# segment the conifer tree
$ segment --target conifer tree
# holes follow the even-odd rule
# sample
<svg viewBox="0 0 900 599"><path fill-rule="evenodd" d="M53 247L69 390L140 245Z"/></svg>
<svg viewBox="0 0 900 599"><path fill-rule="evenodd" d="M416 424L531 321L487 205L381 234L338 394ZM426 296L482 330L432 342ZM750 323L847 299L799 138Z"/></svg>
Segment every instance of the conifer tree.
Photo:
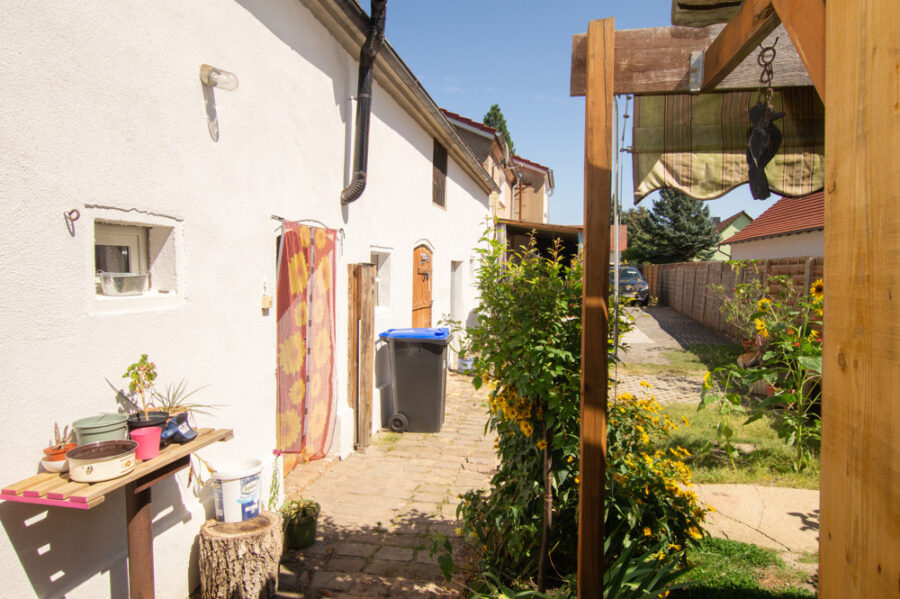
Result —
<svg viewBox="0 0 900 599"><path fill-rule="evenodd" d="M685 262L695 260L708 260L713 254L719 239L715 224L711 220L708 207L702 202L694 199L675 189L661 189L659 198L645 219L636 220L633 232L629 227L629 240L634 248L646 261L654 263L664 263Z"/></svg>
<svg viewBox="0 0 900 599"><path fill-rule="evenodd" d="M516 153L514 144L509 133L505 119L501 110L498 104L493 104L483 118L483 123L499 131L504 137L511 153L514 154Z"/></svg>

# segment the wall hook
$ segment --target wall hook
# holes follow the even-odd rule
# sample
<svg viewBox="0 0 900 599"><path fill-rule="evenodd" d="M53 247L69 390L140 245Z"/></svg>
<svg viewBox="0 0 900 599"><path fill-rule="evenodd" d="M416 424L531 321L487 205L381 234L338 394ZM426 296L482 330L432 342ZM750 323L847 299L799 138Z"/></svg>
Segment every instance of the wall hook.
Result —
<svg viewBox="0 0 900 599"><path fill-rule="evenodd" d="M74 224L80 217L80 213L77 209L73 209L67 212L65 210L63 213L67 228L71 236L75 238L75 228Z"/></svg>

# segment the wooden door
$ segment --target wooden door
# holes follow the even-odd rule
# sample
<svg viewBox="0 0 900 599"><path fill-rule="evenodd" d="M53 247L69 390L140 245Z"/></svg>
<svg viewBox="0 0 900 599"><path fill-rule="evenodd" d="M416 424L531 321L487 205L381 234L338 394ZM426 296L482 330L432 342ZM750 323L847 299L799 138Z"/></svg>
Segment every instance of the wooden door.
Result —
<svg viewBox="0 0 900 599"><path fill-rule="evenodd" d="M412 327L431 327L432 317L432 253L424 244L414 248L413 259L413 288Z"/></svg>
<svg viewBox="0 0 900 599"><path fill-rule="evenodd" d="M373 398L374 346L375 264L350 264L348 268L348 401L356 416L355 447L364 448L370 446L371 438Z"/></svg>

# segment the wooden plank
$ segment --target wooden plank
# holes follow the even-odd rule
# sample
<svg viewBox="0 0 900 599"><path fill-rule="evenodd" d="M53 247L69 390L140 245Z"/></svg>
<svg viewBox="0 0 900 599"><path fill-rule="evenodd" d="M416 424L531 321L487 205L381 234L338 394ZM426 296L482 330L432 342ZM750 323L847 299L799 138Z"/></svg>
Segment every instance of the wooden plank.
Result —
<svg viewBox="0 0 900 599"><path fill-rule="evenodd" d="M375 340L374 323L376 266L371 264L364 264L358 269L359 329L358 343L359 349L358 401L358 446L362 448L368 447L371 443L374 393L374 358Z"/></svg>
<svg viewBox="0 0 900 599"><path fill-rule="evenodd" d="M736 17L730 21L711 44L704 54L702 83L701 88L705 90L713 89L755 50L779 24L779 19L771 0L745 0Z"/></svg>
<svg viewBox="0 0 900 599"><path fill-rule="evenodd" d="M612 121L614 54L614 18L590 21L587 42L585 136L584 260L583 288L582 367L580 410L581 425L580 454L581 458L578 530L578 597L594 599L603 595L604 508L606 473L606 421L608 367L607 358L610 220L612 158Z"/></svg>
<svg viewBox="0 0 900 599"><path fill-rule="evenodd" d="M155 598L152 520L151 489L136 492L135 483L130 483L125 491L125 499L128 547L129 599L151 599Z"/></svg>
<svg viewBox="0 0 900 599"><path fill-rule="evenodd" d="M56 476L31 486L24 490L22 494L27 497L39 497L44 496L47 492L56 490L69 483L67 476Z"/></svg>
<svg viewBox="0 0 900 599"><path fill-rule="evenodd" d="M725 23L736 15L740 7L742 0L672 0L671 20L673 25L680 25L690 27L701 27L716 23Z"/></svg>
<svg viewBox="0 0 900 599"><path fill-rule="evenodd" d="M47 499L63 500L67 499L75 492L79 491L88 487L89 483L69 482L61 487L47 493Z"/></svg>
<svg viewBox="0 0 900 599"><path fill-rule="evenodd" d="M900 404L897 393L900 356L900 198L900 169L896 166L900 147L900 24L896 0L856 0L852 2L829 1L826 5L826 90L827 94L825 204L825 319L824 328L820 523L819 596L823 599L864 598L897 598L900 587Z"/></svg>
<svg viewBox="0 0 900 599"><path fill-rule="evenodd" d="M690 92L690 53L705 51L723 28L720 24L706 28L668 27L615 31L616 41L615 94L631 93L648 94ZM811 86L812 81L786 30L780 25L764 40L764 45L771 45L778 39L774 69L773 88ZM713 89L717 91L758 88L761 70L754 54L748 57ZM576 34L572 40L572 59L570 77L570 96L584 96L586 44L586 34Z"/></svg>
<svg viewBox="0 0 900 599"><path fill-rule="evenodd" d="M351 409L356 410L358 394L358 373L359 369L358 358L359 347L358 330L359 323L358 306L359 306L357 273L359 268L359 264L348 264L348 328L347 381L347 403Z"/></svg>
<svg viewBox="0 0 900 599"><path fill-rule="evenodd" d="M5 486L2 490L2 494L0 494L0 498L6 498L2 496L11 495L13 496L21 494L24 490L47 480L58 478L60 475L56 473L46 472L42 472L18 482Z"/></svg>
<svg viewBox="0 0 900 599"><path fill-rule="evenodd" d="M825 102L825 5L824 0L772 0L773 5L799 56L820 98Z"/></svg>

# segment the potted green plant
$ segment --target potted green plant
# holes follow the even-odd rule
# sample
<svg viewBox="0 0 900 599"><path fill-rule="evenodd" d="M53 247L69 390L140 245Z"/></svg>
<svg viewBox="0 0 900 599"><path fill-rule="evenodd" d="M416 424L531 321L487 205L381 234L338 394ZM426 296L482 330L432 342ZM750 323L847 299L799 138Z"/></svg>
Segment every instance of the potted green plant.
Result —
<svg viewBox="0 0 900 599"><path fill-rule="evenodd" d="M283 518L284 544L285 548L298 550L307 548L315 542L317 521L320 511L320 503L310 499L298 498L287 502L281 507L280 512Z"/></svg>
<svg viewBox="0 0 900 599"><path fill-rule="evenodd" d="M439 321L439 324L446 326L451 333L450 349L457 355L457 372L462 374L472 370L474 359L467 356L470 349L470 341L466 327L459 321L450 318L446 316Z"/></svg>
<svg viewBox="0 0 900 599"><path fill-rule="evenodd" d="M131 403L137 405L133 398L139 396L141 411L128 417L128 430L139 428L153 426L160 428L164 427L169 417L168 412L160 410L150 411L152 403L151 387L157 376L155 363L148 361L148 354L142 354L139 360L128 367L122 378L130 379L128 388L131 395Z"/></svg>

